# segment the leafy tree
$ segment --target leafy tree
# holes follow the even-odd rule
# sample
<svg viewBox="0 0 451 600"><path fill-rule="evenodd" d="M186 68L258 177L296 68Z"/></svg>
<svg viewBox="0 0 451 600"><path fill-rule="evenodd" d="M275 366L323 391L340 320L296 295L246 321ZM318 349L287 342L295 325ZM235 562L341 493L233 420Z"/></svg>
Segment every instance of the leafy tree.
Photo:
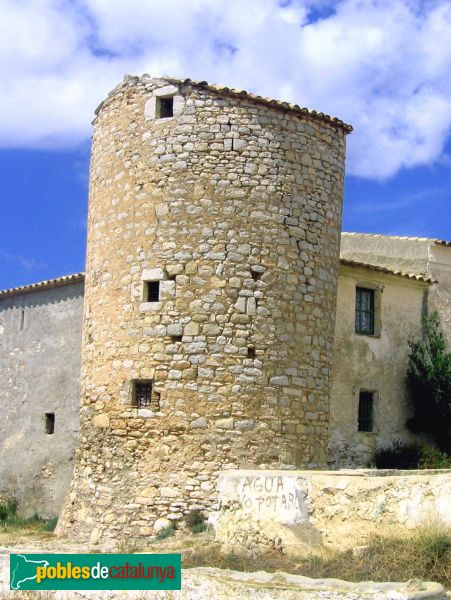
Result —
<svg viewBox="0 0 451 600"><path fill-rule="evenodd" d="M410 350L406 381L409 394L414 410L414 415L407 423L408 427L415 433L423 432L429 434L434 440L441 451L451 454L451 354L447 349L447 343L440 326L440 321L436 311L424 319L424 338L420 340L413 340L409 341Z"/></svg>

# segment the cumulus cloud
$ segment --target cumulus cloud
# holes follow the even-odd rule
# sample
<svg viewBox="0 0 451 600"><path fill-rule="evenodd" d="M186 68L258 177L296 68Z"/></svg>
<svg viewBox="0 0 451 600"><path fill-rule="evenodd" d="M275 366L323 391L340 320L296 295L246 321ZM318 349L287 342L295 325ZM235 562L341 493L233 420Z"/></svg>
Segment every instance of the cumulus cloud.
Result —
<svg viewBox="0 0 451 600"><path fill-rule="evenodd" d="M2 86L0 101L0 145L7 147L65 148L79 144L89 137L93 110L125 73L181 76L207 80L290 101L340 117L354 126L356 132L348 138L348 174L381 180L396 174L399 170L443 160L442 152L451 128L451 0L283 0L151 0L0 0L0 71Z"/></svg>

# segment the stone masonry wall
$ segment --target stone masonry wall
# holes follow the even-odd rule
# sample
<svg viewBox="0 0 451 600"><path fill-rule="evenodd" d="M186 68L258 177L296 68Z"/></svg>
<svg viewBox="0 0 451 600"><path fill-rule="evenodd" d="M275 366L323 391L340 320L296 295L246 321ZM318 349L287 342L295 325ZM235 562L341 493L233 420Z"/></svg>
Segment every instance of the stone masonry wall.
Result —
<svg viewBox="0 0 451 600"><path fill-rule="evenodd" d="M82 369L81 433L74 478L58 530L91 541L150 535L157 517L179 518L191 508L207 509L214 503L216 478L220 469L244 467L313 468L326 464L331 358L333 341L345 147L345 129L326 120L202 86L144 76L130 79L114 90L100 108L96 118L92 154ZM153 381L152 407L140 409L133 406L133 380ZM173 96L174 117L158 119L158 97ZM160 281L160 301L146 302L145 281Z"/></svg>

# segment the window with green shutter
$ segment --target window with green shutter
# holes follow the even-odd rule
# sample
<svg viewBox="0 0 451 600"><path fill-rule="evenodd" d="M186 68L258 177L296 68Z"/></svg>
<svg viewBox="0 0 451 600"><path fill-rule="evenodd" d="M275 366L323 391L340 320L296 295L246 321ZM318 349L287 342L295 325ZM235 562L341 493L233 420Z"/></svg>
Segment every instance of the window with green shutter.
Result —
<svg viewBox="0 0 451 600"><path fill-rule="evenodd" d="M374 290L365 288L357 287L356 290L356 301L355 324L355 332L361 334L374 335L374 327L375 305Z"/></svg>

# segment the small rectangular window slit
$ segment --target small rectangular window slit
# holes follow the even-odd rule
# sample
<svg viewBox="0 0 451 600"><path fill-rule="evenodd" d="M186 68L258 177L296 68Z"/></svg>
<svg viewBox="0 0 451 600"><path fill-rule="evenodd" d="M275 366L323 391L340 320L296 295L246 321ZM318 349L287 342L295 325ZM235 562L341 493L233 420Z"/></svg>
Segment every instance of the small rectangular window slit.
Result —
<svg viewBox="0 0 451 600"><path fill-rule="evenodd" d="M153 391L153 380L138 380L132 382L132 404L137 408L154 408L153 404L154 404L156 397L156 392Z"/></svg>
<svg viewBox="0 0 451 600"><path fill-rule="evenodd" d="M45 413L45 433L49 435L50 435L54 434L55 422L55 413Z"/></svg>
<svg viewBox="0 0 451 600"><path fill-rule="evenodd" d="M157 109L156 113L158 118L166 118L173 117L173 97L158 97L157 100Z"/></svg>
<svg viewBox="0 0 451 600"><path fill-rule="evenodd" d="M252 359L256 358L256 351L254 346L249 346L248 349L248 358L252 358Z"/></svg>
<svg viewBox="0 0 451 600"><path fill-rule="evenodd" d="M365 432L373 432L373 392L361 391L359 393L358 420L358 431Z"/></svg>
<svg viewBox="0 0 451 600"><path fill-rule="evenodd" d="M181 335L175 335L171 336L171 341L175 343L176 342L181 342L183 336Z"/></svg>
<svg viewBox="0 0 451 600"><path fill-rule="evenodd" d="M256 281L260 281L262 277L263 273L252 270L251 271L251 275L253 280Z"/></svg>
<svg viewBox="0 0 451 600"><path fill-rule="evenodd" d="M149 281L145 282L145 286L144 301L147 302L158 302L160 299L160 281Z"/></svg>
<svg viewBox="0 0 451 600"><path fill-rule="evenodd" d="M24 327L25 311L23 308L21 311L20 317L19 330L22 331L23 331Z"/></svg>

